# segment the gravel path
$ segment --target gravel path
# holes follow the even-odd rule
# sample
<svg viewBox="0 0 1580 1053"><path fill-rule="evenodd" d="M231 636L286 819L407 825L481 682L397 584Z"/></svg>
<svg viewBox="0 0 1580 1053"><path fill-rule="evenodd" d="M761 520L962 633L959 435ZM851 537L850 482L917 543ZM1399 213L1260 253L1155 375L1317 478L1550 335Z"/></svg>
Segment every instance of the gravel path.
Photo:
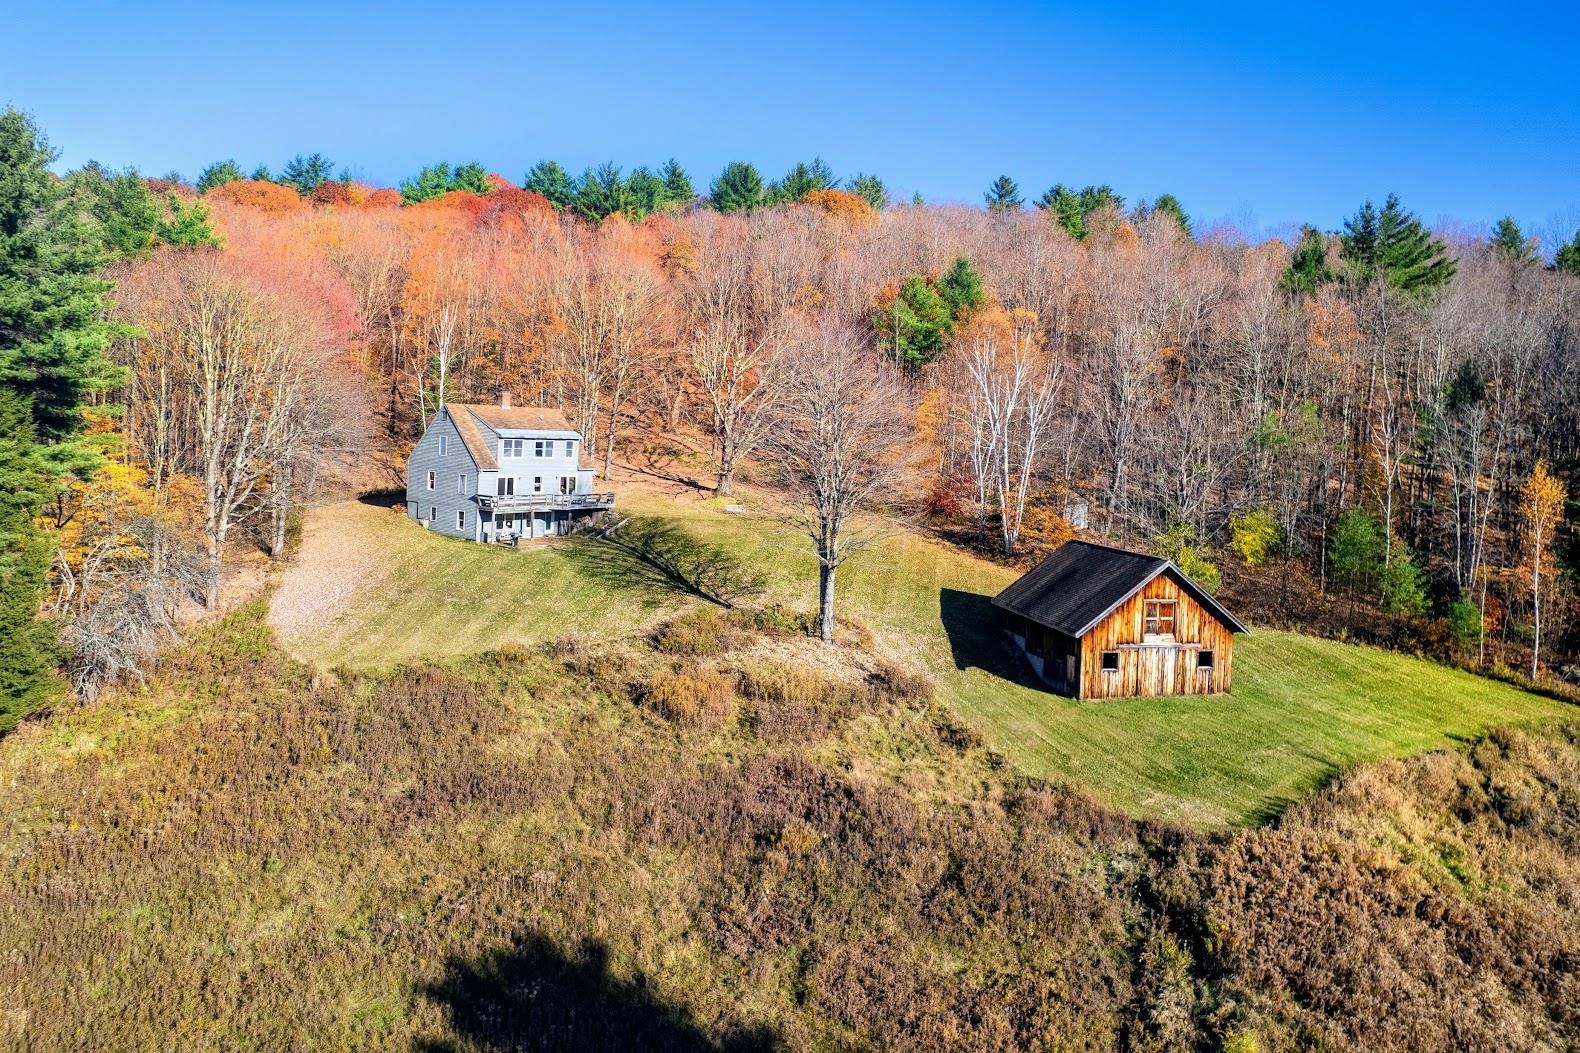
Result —
<svg viewBox="0 0 1580 1053"><path fill-rule="evenodd" d="M314 508L306 514L301 542L294 558L281 576L270 603L268 622L287 641L330 631L337 616L345 610L354 595L381 582L388 572L377 564L379 553L369 548L367 539L380 533L374 527L378 517L392 515L391 511L350 500Z"/></svg>

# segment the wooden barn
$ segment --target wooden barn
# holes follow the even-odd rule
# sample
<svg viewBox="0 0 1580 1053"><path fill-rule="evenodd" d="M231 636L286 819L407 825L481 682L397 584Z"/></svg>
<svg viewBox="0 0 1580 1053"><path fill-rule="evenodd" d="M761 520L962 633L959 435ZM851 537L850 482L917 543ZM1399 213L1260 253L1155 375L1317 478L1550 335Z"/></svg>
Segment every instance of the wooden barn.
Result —
<svg viewBox="0 0 1580 1053"><path fill-rule="evenodd" d="M1227 693L1232 687L1234 635L1250 630L1168 559L1072 539L995 597L993 604L1006 614L1010 633L1040 677L1056 691L1081 699Z"/></svg>

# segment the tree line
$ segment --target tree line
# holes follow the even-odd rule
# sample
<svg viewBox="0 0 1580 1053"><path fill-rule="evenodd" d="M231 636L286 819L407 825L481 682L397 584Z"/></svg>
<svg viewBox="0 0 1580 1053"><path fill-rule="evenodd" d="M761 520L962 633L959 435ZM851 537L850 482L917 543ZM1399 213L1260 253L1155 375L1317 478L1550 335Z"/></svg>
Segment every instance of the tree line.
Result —
<svg viewBox="0 0 1580 1053"><path fill-rule="evenodd" d="M1431 232L1394 197L1362 205L1337 232L1307 228L1294 245L1199 235L1171 194L1130 207L1111 187L1053 187L1028 209L1008 177L995 182L985 209L892 204L875 176L839 180L819 158L770 181L745 162L728 165L701 196L677 162L625 174L611 163L575 176L544 160L517 185L474 164L432 164L394 190L357 183L319 154L292 159L277 178L220 161L191 185L90 168L56 180L47 143L24 115L6 113L3 236L49 250L5 255L0 339L8 438L6 630L28 646L8 651L7 706L16 713L49 693L48 670L62 662L81 690L140 667L183 602L216 603L225 554L239 531L276 559L289 549L293 507L349 459L365 484L369 462L396 483L407 451L441 406L510 388L520 401L565 407L608 476L626 459L679 454L694 435L722 494L745 472L781 486L820 563L822 629L833 632L836 571L867 538L873 510L908 516L956 542L1023 561L1083 528L1168 555L1208 585L1262 582L1262 592L1333 597L1332 616L1355 629L1403 623L1477 661L1565 662L1574 654L1572 515L1564 501L1580 448L1580 358L1575 352L1580 247L1548 267L1510 219L1481 241Z"/></svg>

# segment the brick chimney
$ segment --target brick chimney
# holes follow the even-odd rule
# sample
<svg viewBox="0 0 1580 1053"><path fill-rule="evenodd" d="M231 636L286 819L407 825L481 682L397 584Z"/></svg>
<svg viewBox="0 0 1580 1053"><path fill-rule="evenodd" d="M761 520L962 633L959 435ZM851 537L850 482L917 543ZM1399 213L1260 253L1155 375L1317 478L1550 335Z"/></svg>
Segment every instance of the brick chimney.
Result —
<svg viewBox="0 0 1580 1053"><path fill-rule="evenodd" d="M512 408L511 396L508 388L500 387L498 390L498 404L500 408L505 409Z"/></svg>

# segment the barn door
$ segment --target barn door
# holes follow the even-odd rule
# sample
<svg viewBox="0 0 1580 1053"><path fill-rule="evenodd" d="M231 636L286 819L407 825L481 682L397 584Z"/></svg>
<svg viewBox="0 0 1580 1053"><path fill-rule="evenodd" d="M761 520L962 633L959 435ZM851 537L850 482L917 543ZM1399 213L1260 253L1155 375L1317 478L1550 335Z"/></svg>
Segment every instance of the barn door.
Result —
<svg viewBox="0 0 1580 1053"><path fill-rule="evenodd" d="M1143 665L1144 675L1144 693L1149 696L1158 696L1172 693L1173 673L1176 649L1172 647L1155 645L1144 648L1146 660Z"/></svg>

